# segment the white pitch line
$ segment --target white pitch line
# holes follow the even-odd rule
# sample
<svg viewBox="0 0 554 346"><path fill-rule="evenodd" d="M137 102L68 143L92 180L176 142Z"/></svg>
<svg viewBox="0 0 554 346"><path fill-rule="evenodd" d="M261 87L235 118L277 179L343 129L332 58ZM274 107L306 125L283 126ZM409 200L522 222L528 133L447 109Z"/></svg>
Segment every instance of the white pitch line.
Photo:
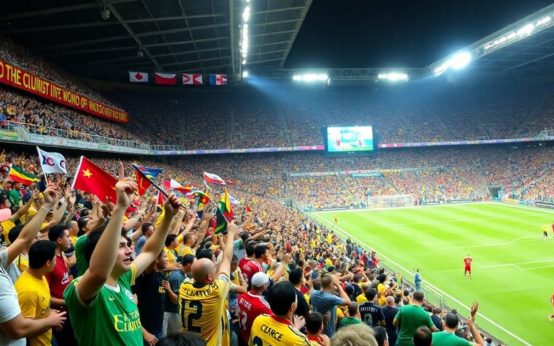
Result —
<svg viewBox="0 0 554 346"><path fill-rule="evenodd" d="M483 268L494 268L506 266L510 266L514 265L517 266L529 264L542 263L547 263L554 262L554 258L550 258L550 259L539 260L535 261L522 262L510 263L505 263L490 265L483 266ZM534 268L529 268L532 269Z"/></svg>
<svg viewBox="0 0 554 346"><path fill-rule="evenodd" d="M500 325L484 315L480 312L480 316L494 326L528 346L533 346L531 344ZM427 285L431 287L438 292L442 294L466 309L467 311L471 311L471 308L452 296L441 290L427 281ZM338 225L334 225L334 227L340 230L343 234L348 236L354 239L361 244L367 244L348 232ZM380 251L380 256L386 260L394 264L403 270L408 273L412 273L410 270L401 265L384 255ZM317 215L319 213L314 213Z"/></svg>

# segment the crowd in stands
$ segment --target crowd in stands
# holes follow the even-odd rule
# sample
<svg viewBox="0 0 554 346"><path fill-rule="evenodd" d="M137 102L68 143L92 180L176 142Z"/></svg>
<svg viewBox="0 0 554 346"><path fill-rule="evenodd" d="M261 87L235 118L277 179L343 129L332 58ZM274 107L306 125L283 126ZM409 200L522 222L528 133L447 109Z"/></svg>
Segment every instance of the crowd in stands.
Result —
<svg viewBox="0 0 554 346"><path fill-rule="evenodd" d="M113 204L103 202L88 193L70 191L64 176L49 175L49 183L42 192L32 186L23 186L6 176L10 164L15 164L31 172L40 173L36 155L3 152L0 156L2 184L0 211L4 248L0 252L1 308L0 335L1 343L49 345L54 339L57 345L184 345L431 345L447 345L454 341L467 345L484 345L483 337L476 328L477 306L466 316L432 306L398 274L387 272L380 266L377 254L350 241L345 241L299 212L271 198L262 198L241 190L238 181L230 186L232 194L243 203L235 208L235 222L227 225L227 232L217 233L213 207L209 206L196 218L196 207L171 196L163 206L157 206L153 190L140 197L134 212L130 209L137 186L130 173L130 161L120 165L116 159L95 158L93 162L120 179L116 185L117 201ZM199 166L187 171L183 163L145 162L163 168L165 177L200 182ZM76 158L66 155L68 172L75 172ZM217 188L213 187L213 198L217 200ZM222 162L240 164L231 158Z"/></svg>
<svg viewBox="0 0 554 346"><path fill-rule="evenodd" d="M79 93L97 101L119 108L119 107L83 82L58 66L35 54L30 50L19 44L8 37L0 34L0 59L17 66L32 73L37 75L42 78L56 83L74 92Z"/></svg>
<svg viewBox="0 0 554 346"><path fill-rule="evenodd" d="M145 141L121 125L112 124L85 114L60 106L50 103L46 103L36 98L25 96L13 90L0 86L0 122L3 128L7 127L7 122L14 122L23 125L31 133L76 139L92 142L104 142L116 145L121 140L129 141L125 146L138 146ZM95 136L104 136L101 140Z"/></svg>
<svg viewBox="0 0 554 346"><path fill-rule="evenodd" d="M485 85L450 85L446 83L435 82L424 87L420 85L368 88L332 88L310 89L279 85L266 90L254 87L218 89L206 89L128 88L124 86L111 89L105 94L130 114L129 124L124 125L112 123L57 106L4 86L0 91L0 121L8 115L10 119L25 120L40 127L31 131L42 133L60 132L53 129L69 130L64 136L90 141L90 133L105 137L129 140L134 147L144 143L159 145L175 145L185 149L201 149L283 147L323 144L322 128L329 126L373 125L378 143L428 142L535 137L554 133L553 99L551 95L551 85L517 83L492 83ZM74 77L4 37L0 37L0 59L16 64L105 103L109 103L105 98Z"/></svg>

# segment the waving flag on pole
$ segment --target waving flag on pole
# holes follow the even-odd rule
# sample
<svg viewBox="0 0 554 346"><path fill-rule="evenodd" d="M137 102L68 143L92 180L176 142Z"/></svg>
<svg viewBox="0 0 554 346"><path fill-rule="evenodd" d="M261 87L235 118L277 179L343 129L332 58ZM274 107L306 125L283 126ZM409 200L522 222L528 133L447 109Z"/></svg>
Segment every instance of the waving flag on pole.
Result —
<svg viewBox="0 0 554 346"><path fill-rule="evenodd" d="M137 181L138 191L139 196L142 196L151 185L152 185L151 180L158 176L163 170L159 168L152 168L140 165L133 164L132 167L134 168Z"/></svg>
<svg viewBox="0 0 554 346"><path fill-rule="evenodd" d="M230 197L228 193L227 189L225 189L224 193L221 197L219 203L219 208L217 209L216 218L217 220L215 232L216 234L221 233L225 233L227 230L227 224L233 221L234 217L234 212L232 208Z"/></svg>
<svg viewBox="0 0 554 346"><path fill-rule="evenodd" d="M81 156L78 168L77 168L71 188L81 190L95 195L103 202L109 201L115 204L116 200L116 193L115 186L118 180L97 166L91 161L85 157Z"/></svg>
<svg viewBox="0 0 554 346"><path fill-rule="evenodd" d="M38 178L33 174L25 171L21 168L18 166L14 164L11 165L11 166L8 174L10 179L16 182L18 182L24 185L28 186L32 184L33 183L38 182L41 180Z"/></svg>
<svg viewBox="0 0 554 346"><path fill-rule="evenodd" d="M67 174L66 167L66 162L64 157L62 154L53 152L48 152L41 150L38 146L36 147L38 154L43 173L49 174L56 173L60 173Z"/></svg>
<svg viewBox="0 0 554 346"><path fill-rule="evenodd" d="M220 177L218 175L206 172L203 173L203 174L205 182L209 184L211 184L222 185L222 186L226 185L226 182Z"/></svg>
<svg viewBox="0 0 554 346"><path fill-rule="evenodd" d="M163 183L164 188L169 191L174 190L179 192L183 194L187 194L191 192L193 190L193 186L189 184L185 186L184 186L175 180L173 179L165 179Z"/></svg>

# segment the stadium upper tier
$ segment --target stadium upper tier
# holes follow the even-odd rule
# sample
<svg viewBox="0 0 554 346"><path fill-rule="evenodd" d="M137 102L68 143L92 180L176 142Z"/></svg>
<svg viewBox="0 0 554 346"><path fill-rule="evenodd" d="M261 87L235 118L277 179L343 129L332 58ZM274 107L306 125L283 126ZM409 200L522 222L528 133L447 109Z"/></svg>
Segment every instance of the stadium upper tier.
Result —
<svg viewBox="0 0 554 346"><path fill-rule="evenodd" d="M230 149L270 147L287 147L323 144L321 128L331 125L373 125L379 143L433 142L467 140L526 138L554 132L554 102L552 85L530 84L521 81L513 82L478 84L453 83L442 81L419 81L406 85L347 88L302 87L251 78L247 88L168 88L159 87L135 88L122 86L103 93L110 100L130 113L129 125L115 124L56 105L4 86L0 87L0 112L7 120L25 123L31 133L40 133L98 142L130 141L124 145L136 147L146 144L178 146L183 149ZM24 68L73 90L107 103L103 96L60 68L53 65L10 40L0 36L0 58Z"/></svg>

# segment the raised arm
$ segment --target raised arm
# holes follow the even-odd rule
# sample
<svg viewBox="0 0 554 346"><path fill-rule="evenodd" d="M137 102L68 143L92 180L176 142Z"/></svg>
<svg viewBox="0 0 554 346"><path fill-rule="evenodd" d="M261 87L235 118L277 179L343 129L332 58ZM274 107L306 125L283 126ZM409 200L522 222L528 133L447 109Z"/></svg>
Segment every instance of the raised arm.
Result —
<svg viewBox="0 0 554 346"><path fill-rule="evenodd" d="M176 215L179 208L180 204L177 198L174 194L170 194L164 205L164 215L158 227L146 242L141 252L134 261L137 270L136 275L140 275L152 262L154 262L163 248L165 240L169 232L169 227L172 220Z"/></svg>
<svg viewBox="0 0 554 346"><path fill-rule="evenodd" d="M9 264L25 249L29 247L29 246L40 230L40 226L44 221L48 213L54 205L56 205L58 200L56 195L57 189L55 184L48 184L47 188L44 192L44 202L37 212L37 213L23 228L19 236L8 248L8 259L7 264Z"/></svg>
<svg viewBox="0 0 554 346"><path fill-rule="evenodd" d="M229 223L227 226L227 234L225 248L223 252L223 258L221 263L219 267L219 273L223 273L230 277L230 266L233 254L233 245L234 237L238 230L238 227L233 223Z"/></svg>
<svg viewBox="0 0 554 346"><path fill-rule="evenodd" d="M133 197L133 193L137 188L136 183L130 178L124 178L124 171L122 163L120 163L120 178L116 185L117 202L112 212L111 218L99 239L91 257L88 270L83 275L80 279L79 284L76 288L80 298L83 303L89 303L96 295L100 289L106 282L115 264L119 246L124 214L131 202Z"/></svg>

